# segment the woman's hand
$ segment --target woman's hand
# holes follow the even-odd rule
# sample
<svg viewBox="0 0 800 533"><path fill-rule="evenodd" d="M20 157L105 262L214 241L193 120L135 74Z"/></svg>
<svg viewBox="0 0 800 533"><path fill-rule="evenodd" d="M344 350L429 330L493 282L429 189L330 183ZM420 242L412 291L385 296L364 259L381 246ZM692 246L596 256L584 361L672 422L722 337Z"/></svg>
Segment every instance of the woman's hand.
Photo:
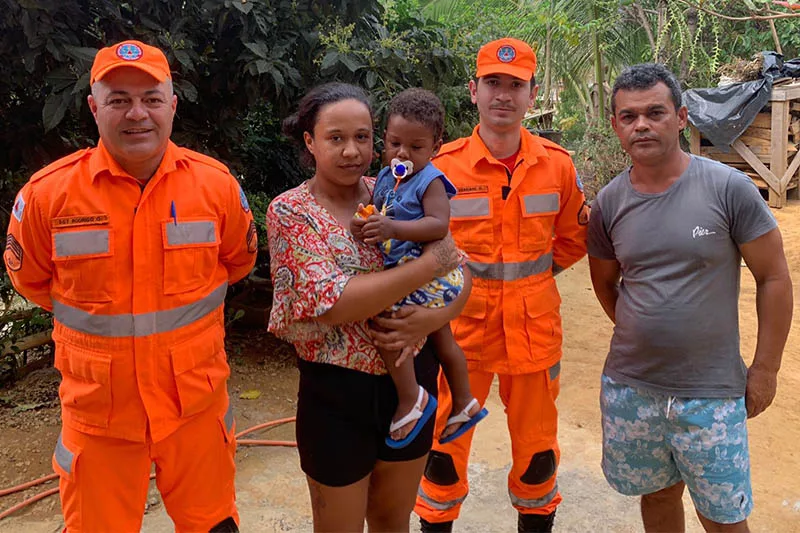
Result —
<svg viewBox="0 0 800 533"><path fill-rule="evenodd" d="M424 259L429 258L430 261L435 261L435 277L439 277L444 276L458 266L461 262L461 255L455 244L449 232L445 238L425 244L423 249L423 253L420 259Z"/></svg>
<svg viewBox="0 0 800 533"><path fill-rule="evenodd" d="M443 327L459 313L464 304L456 305L455 300L453 304L440 308L430 308L414 305L404 305L398 310L389 314L382 314L371 319L369 324L371 337L377 346L386 350L397 351L407 347L413 347L431 333Z"/></svg>
<svg viewBox="0 0 800 533"><path fill-rule="evenodd" d="M350 231L356 240L364 241L365 237L364 236L363 229L366 223L366 220L355 216L350 220Z"/></svg>
<svg viewBox="0 0 800 533"><path fill-rule="evenodd" d="M378 347L388 351L397 351L413 347L430 333L438 328L431 329L431 317L430 312L435 312L436 310L414 305L405 305L395 312L385 314L374 317L370 322L370 333L374 342Z"/></svg>
<svg viewBox="0 0 800 533"><path fill-rule="evenodd" d="M465 266L464 271L464 285L459 295L449 305L439 308L430 308L414 305L405 305L396 311L379 315L372 318L369 323L371 336L376 345L383 349L395 351L415 346L417 342L431 333L443 327L458 316L462 311L471 292L472 284L471 272Z"/></svg>

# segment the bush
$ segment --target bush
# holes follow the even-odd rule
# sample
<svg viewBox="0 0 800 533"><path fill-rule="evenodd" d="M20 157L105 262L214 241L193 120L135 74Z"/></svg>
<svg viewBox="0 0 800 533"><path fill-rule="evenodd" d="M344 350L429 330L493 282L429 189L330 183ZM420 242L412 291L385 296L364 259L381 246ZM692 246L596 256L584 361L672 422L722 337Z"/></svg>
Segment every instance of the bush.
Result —
<svg viewBox="0 0 800 533"><path fill-rule="evenodd" d="M616 135L611 128L609 123L599 124L595 123L588 126L584 136L576 145L573 159L578 172L584 184L585 194L590 201L594 199L601 188L607 184L630 164L628 156L623 150Z"/></svg>

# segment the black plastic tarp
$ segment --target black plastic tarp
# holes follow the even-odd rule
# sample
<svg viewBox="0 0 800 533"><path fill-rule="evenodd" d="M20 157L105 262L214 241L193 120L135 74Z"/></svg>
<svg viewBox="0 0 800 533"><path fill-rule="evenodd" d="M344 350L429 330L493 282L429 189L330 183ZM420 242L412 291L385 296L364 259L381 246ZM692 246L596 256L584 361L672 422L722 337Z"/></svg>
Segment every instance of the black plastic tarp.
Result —
<svg viewBox="0 0 800 533"><path fill-rule="evenodd" d="M784 62L781 55L775 52L762 52L764 60L761 74L762 78L758 80L731 84L713 88L688 89L683 94L683 103L688 109L689 121L714 145L721 148L728 148L752 123L757 115L767 103L771 95L774 80L783 77L800 77L800 58Z"/></svg>

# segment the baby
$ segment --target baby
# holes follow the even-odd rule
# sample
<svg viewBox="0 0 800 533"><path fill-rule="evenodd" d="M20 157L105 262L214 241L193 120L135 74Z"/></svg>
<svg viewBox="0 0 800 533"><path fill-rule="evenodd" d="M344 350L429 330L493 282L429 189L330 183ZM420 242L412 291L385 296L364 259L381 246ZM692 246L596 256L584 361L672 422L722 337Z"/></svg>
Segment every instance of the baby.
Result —
<svg viewBox="0 0 800 533"><path fill-rule="evenodd" d="M443 239L448 233L450 213L449 199L457 193L454 186L430 161L441 147L444 124L444 108L434 93L421 89L408 89L395 97L389 104L384 140L384 161L391 161L390 166L382 169L377 178L373 193L374 208L361 206L351 223L351 231L355 237L367 243L379 244L385 256L385 267L389 268L420 257L423 243ZM417 383L412 359L398 360L400 353L379 350L397 390L399 401L386 442L391 448L401 448L411 443L431 416L436 413L436 401ZM441 443L449 442L465 433L489 413L471 394L465 357L454 338L450 326L446 325L431 335L452 394L453 409L440 438ZM422 287L396 304L393 309L410 304L435 308L446 306L459 295L464 283L463 266L458 267L447 275Z"/></svg>

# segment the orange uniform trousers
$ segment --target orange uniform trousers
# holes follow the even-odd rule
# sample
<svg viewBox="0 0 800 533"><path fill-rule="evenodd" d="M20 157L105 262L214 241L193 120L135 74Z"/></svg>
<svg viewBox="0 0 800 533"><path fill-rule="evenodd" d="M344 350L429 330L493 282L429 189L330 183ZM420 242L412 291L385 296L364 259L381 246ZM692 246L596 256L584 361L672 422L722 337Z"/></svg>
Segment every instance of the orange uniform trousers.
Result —
<svg viewBox="0 0 800 533"><path fill-rule="evenodd" d="M559 392L560 363L556 363L552 368L533 373L512 375L498 373L500 398L504 406L511 439L513 464L508 477L509 496L515 508L522 514L551 514L562 500L558 492L556 473L560 452L557 441L557 410L555 402ZM468 460L475 427L469 432L448 444L442 445L435 441L417 496L415 512L426 521L433 523L452 521L458 517L461 506L469 491L467 472ZM452 406L451 394L444 375L439 373L439 408L437 412L435 435L440 435L451 412ZM471 391L481 405L485 405L495 373L470 370L469 375ZM537 479L532 467L539 472L553 472L544 479ZM553 465L531 464L534 456L543 461L553 461Z"/></svg>
<svg viewBox="0 0 800 533"><path fill-rule="evenodd" d="M234 480L235 428L231 408L223 415L211 408L199 414L163 440L143 443L86 434L65 425L59 438L53 460L53 467L60 476L60 492L66 533L132 532L140 532L147 498L151 467L155 462L156 482L167 512L173 521L177 532L206 532L227 518L232 516L238 525L239 519L235 504Z"/></svg>

